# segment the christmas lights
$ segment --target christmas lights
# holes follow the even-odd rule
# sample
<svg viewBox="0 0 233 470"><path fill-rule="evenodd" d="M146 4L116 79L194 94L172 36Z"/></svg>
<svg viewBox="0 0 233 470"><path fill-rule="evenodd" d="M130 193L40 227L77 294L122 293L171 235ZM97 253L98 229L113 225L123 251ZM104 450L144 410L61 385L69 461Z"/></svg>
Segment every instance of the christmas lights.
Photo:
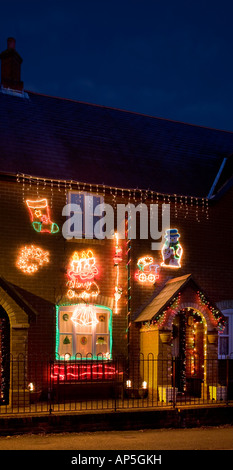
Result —
<svg viewBox="0 0 233 470"><path fill-rule="evenodd" d="M159 277L158 270L160 266L157 264L155 264L154 258L150 256L146 256L141 258L140 258L137 263L138 268L139 268L135 273L135 279L142 283L147 283L145 282L151 283L155 283L158 278L159 280Z"/></svg>
<svg viewBox="0 0 233 470"><path fill-rule="evenodd" d="M225 320L221 314L221 312L217 309L211 306L209 301L208 301L203 293L199 291L197 291L198 299L200 303L207 311L207 314L209 311L209 315L212 323L219 331L223 331L225 327Z"/></svg>
<svg viewBox="0 0 233 470"><path fill-rule="evenodd" d="M153 191L137 189L133 188L129 189L125 188L111 188L113 187L103 185L84 183L76 181L71 181L40 178L31 177L31 175L17 174L16 177L16 181L22 184L23 201L25 194L25 187L28 191L27 183L31 189L32 185L36 185L37 198L39 199L39 184L43 185L42 190L46 187L51 189L51 205L52 207L52 202L54 187L61 193L61 187L63 187L66 201L67 201L67 195L68 191L73 190L75 185L78 187L78 190L83 192L87 191L94 192L101 195L109 194L112 199L114 208L116 204L116 198L121 195L121 198L128 199L128 203L133 198L134 202L139 201L146 201L150 198L152 204L155 196L156 200L156 204L167 199L169 204L174 206L174 212L176 219L178 216L178 210L180 216L186 218L189 212L188 206L195 207L196 215L196 221L200 223L199 214L199 206L201 209L201 213L206 215L206 219L209 220L209 215L208 198L200 198L184 195L158 193ZM185 212L183 216L183 210L185 207Z"/></svg>
<svg viewBox="0 0 233 470"><path fill-rule="evenodd" d="M127 290L128 288L127 297L127 327L126 331L127 337L127 345L129 349L130 345L130 332L129 330L131 326L131 240L129 234L130 213L126 217L126 224L125 228L127 243L126 241L127 247L126 251L127 261L126 266L128 275L127 284Z"/></svg>
<svg viewBox="0 0 233 470"><path fill-rule="evenodd" d="M114 264L114 265L116 268L116 282L114 295L115 301L115 312L117 315L118 311L118 302L120 299L123 291L121 287L119 285L119 264L122 260L122 248L119 247L118 234L116 233L114 234L115 242L115 253L113 258Z"/></svg>
<svg viewBox="0 0 233 470"><path fill-rule="evenodd" d="M91 297L97 297L99 293L99 288L95 281L94 282L94 277L98 274L98 270L96 266L96 261L92 251L88 250L89 251L74 252L71 258L67 272L68 281L67 282L68 289L67 294L68 298L80 298L87 299Z"/></svg>
<svg viewBox="0 0 233 470"><path fill-rule="evenodd" d="M175 268L180 268L181 266L181 259L183 251L183 250L179 242L179 240L180 234L179 234L177 229L168 229L170 230L166 230L165 238L165 242L162 249L162 253L163 261L160 265L164 267Z"/></svg>
<svg viewBox="0 0 233 470"><path fill-rule="evenodd" d="M49 252L44 250L39 247L31 245L32 246L24 246L20 251L16 264L18 268L26 274L33 274L38 271L38 269L44 265L45 264L49 263Z"/></svg>
<svg viewBox="0 0 233 470"><path fill-rule="evenodd" d="M172 299L170 303L166 308L166 310L164 310L158 314L155 318L154 323L160 327L161 328L164 326L167 320L167 317L169 317L170 321L170 323L172 323L172 319L177 313L177 309L179 305L181 296L181 294L180 292L177 296Z"/></svg>
<svg viewBox="0 0 233 470"><path fill-rule="evenodd" d="M40 232L45 232L54 234L58 232L59 228L57 224L51 221L50 214L49 205L47 199L43 199L31 200L25 200L28 207L32 224L35 231Z"/></svg>
<svg viewBox="0 0 233 470"><path fill-rule="evenodd" d="M90 305L83 304L79 304L74 311L71 320L74 324L76 326L95 326L99 322L96 315L96 311L94 307Z"/></svg>
<svg viewBox="0 0 233 470"><path fill-rule="evenodd" d="M112 310L107 307L99 305L94 305L81 303L76 305L67 303L67 304L56 306L56 359L63 361L71 360L84 361L92 360L105 361L112 358ZM64 346L64 338L68 338L70 342Z"/></svg>
<svg viewBox="0 0 233 470"><path fill-rule="evenodd" d="M51 379L55 382L65 381L102 380L111 380L117 376L118 372L115 368L115 366L107 363L89 364L80 364L76 362L72 364L68 363L56 364L52 368Z"/></svg>

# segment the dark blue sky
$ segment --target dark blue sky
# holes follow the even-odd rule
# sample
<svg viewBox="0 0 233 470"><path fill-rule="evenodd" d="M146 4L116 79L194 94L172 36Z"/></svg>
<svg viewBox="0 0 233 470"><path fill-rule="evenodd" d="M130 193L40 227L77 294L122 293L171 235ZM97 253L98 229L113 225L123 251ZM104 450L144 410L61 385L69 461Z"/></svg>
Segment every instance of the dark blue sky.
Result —
<svg viewBox="0 0 233 470"><path fill-rule="evenodd" d="M36 0L1 2L0 17L0 50L5 50L7 37L12 36L16 38L16 47L23 59L22 76L26 89L46 94L79 100L200 125L233 131L233 2L224 0L194 0L190 1L170 0L77 0L70 1Z"/></svg>

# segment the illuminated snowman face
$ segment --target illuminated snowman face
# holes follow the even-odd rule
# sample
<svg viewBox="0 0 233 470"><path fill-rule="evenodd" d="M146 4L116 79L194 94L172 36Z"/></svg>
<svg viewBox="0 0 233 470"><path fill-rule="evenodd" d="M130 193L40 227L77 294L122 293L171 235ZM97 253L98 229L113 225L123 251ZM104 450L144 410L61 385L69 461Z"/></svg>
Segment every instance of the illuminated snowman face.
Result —
<svg viewBox="0 0 233 470"><path fill-rule="evenodd" d="M170 243L177 243L178 241L178 237L179 239L178 235L172 235L174 236L170 236L169 239Z"/></svg>

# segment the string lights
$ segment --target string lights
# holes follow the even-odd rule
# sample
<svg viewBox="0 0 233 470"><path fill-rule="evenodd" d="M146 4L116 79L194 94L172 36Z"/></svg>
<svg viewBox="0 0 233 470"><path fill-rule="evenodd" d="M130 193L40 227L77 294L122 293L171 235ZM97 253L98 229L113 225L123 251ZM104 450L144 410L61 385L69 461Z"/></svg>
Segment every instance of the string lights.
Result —
<svg viewBox="0 0 233 470"><path fill-rule="evenodd" d="M127 325L128 323L127 330L128 350L129 352L130 339L129 334L129 330L131 326L131 240L129 237L129 223L130 214L128 214L126 218L126 253L127 261L126 265L128 277L127 275L127 288L128 292L127 299L127 319L128 317Z"/></svg>
<svg viewBox="0 0 233 470"><path fill-rule="evenodd" d="M122 262L122 248L119 247L119 238L117 233L114 234L115 244L115 252L113 260L114 261L114 265L116 268L116 280L114 296L115 300L115 312L117 315L118 311L118 301L120 300L122 293L122 289L119 285L119 263Z"/></svg>
<svg viewBox="0 0 233 470"><path fill-rule="evenodd" d="M210 318L213 325L218 328L219 331L223 331L225 326L225 320L219 310L212 306L205 296L201 291L197 291L198 299L200 303L206 310L210 312Z"/></svg>
<svg viewBox="0 0 233 470"><path fill-rule="evenodd" d="M177 309L180 303L181 295L181 293L178 293L178 295L172 299L168 306L167 305L166 309L159 313L155 318L153 322L161 328L165 325L165 324L166 323L168 316L171 322L172 320L172 319L177 313Z"/></svg>
<svg viewBox="0 0 233 470"><path fill-rule="evenodd" d="M187 218L189 212L189 207L193 207L195 204L195 218L197 222L200 222L200 215L204 217L204 215L207 221L209 218L209 211L208 198L190 196L186 195L168 194L164 194L145 189L144 190L136 188L114 188L110 186L96 184L96 185L70 180L61 180L41 178L23 174L16 174L16 181L22 184L23 201L24 200L25 190L25 186L29 183L29 189L33 189L34 184L36 187L37 198L39 199L39 191L40 183L43 183L43 190L50 187L51 195L51 208L53 203L54 188L57 188L58 192L61 192L61 186L64 190L65 199L67 202L67 192L72 190L73 191L76 185L79 191L83 191L84 192L88 190L92 193L96 193L104 196L109 195L112 200L113 206L115 207L118 194L130 203L132 200L136 203L138 201L148 201L148 196L150 193L150 199L151 203L154 203L154 197L156 204L167 200L168 204L174 208L174 212L175 218L182 217ZM200 206L201 211L198 210ZM185 207L185 213L183 210Z"/></svg>
<svg viewBox="0 0 233 470"><path fill-rule="evenodd" d="M70 363L65 362L63 363L58 363L53 366L51 373L51 379L55 382L65 381L90 380L111 380L116 376L117 372L114 365L107 363L90 364L76 363L78 362Z"/></svg>

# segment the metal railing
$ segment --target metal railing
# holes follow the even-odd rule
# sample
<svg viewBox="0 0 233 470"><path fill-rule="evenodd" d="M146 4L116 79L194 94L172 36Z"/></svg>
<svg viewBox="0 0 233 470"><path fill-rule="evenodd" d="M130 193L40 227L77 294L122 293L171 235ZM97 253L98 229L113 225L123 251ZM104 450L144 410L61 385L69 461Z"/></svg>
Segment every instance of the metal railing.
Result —
<svg viewBox="0 0 233 470"><path fill-rule="evenodd" d="M16 357L10 356L8 361L5 360L0 377L0 415L7 414L32 413L53 413L92 410L114 410L134 408L175 407L190 405L229 404L233 399L233 358L200 358L196 355L184 358L164 357L155 357L151 354L127 360L123 357L118 357L108 360L100 355L94 360L89 353L86 357L78 355L75 360L66 356L66 361L62 358L34 357L28 358L23 355Z"/></svg>

